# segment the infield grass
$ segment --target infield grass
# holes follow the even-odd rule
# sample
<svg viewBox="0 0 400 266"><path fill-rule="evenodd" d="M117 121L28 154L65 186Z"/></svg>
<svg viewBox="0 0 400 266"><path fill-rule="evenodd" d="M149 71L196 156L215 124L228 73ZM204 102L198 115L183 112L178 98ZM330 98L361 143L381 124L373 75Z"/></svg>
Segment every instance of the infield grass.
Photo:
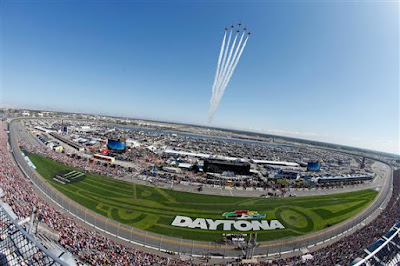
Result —
<svg viewBox="0 0 400 266"><path fill-rule="evenodd" d="M220 240L223 233L229 233L229 231L213 231L176 227L170 225L176 215L188 216L194 218L225 219L221 216L223 212L238 210L251 210L267 214L267 220L277 219L284 225L285 229L266 231L258 231L258 241L265 241L310 233L338 223L355 215L372 202L377 194L375 190L362 190L354 192L320 196L275 198L235 197L207 195L169 190L135 184L93 174L87 174L78 182L63 185L53 180L54 175L64 171L79 170L64 165L47 158L34 154L28 156L37 168L37 172L59 191L80 204L102 215L131 226L156 233L181 238L206 241Z"/></svg>

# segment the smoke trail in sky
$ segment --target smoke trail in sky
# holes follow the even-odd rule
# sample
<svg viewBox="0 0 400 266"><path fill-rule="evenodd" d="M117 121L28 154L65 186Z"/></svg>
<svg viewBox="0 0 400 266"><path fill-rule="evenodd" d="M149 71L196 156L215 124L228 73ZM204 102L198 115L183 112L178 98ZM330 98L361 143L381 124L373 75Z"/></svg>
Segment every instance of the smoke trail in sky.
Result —
<svg viewBox="0 0 400 266"><path fill-rule="evenodd" d="M226 38L226 32L225 32L222 43L221 47L218 61L217 66L216 72L215 75L214 83L212 89L212 93L214 96L216 84L217 82L217 78L219 75L221 63L222 56L224 51L225 42Z"/></svg>
<svg viewBox="0 0 400 266"><path fill-rule="evenodd" d="M242 31L241 37L238 43L236 42L241 30L241 23L239 23L239 28L232 43L231 42L232 32L234 27L232 24L227 43L225 43L227 34L228 28L225 28L225 31L218 60L216 72L212 89L212 93L210 101L209 119L209 123L211 122L221 100L225 90L228 85L231 78L234 72L250 36L250 32L247 32L247 36L242 45L242 43L246 30L245 26Z"/></svg>
<svg viewBox="0 0 400 266"><path fill-rule="evenodd" d="M221 77L222 81L221 79L220 83L221 88L219 92L221 94L217 96L219 100L222 96L226 87L227 80L229 76L229 75L232 71L232 69L237 57L239 49L240 49L245 33L243 32L238 45L237 46L235 50L234 56L233 56L232 60L229 61L226 73ZM232 48L234 48L233 45Z"/></svg>
<svg viewBox="0 0 400 266"><path fill-rule="evenodd" d="M238 32L235 36L235 37L230 49L228 59L227 57L227 61L226 61L219 79L218 82L218 86L221 86L223 82L223 81L227 75L228 71L228 67L230 64L232 60L231 59L234 48L235 47L238 34Z"/></svg>
<svg viewBox="0 0 400 266"><path fill-rule="evenodd" d="M222 98L222 96L232 76L239 61L245 47L247 43L248 37L247 37L233 65L233 68L231 65L230 70L228 73L228 76L224 79L224 83L222 85L221 94L219 98Z"/></svg>
<svg viewBox="0 0 400 266"><path fill-rule="evenodd" d="M215 79L216 87L210 100L210 106L213 106L215 101L215 96L217 92L219 84L221 74L223 71L226 61L227 53L229 48L232 35L232 31L233 27L232 26L229 35L228 40L225 47L224 48L224 53L221 66L223 68L221 68L217 78ZM225 28L225 35L227 31L227 28Z"/></svg>

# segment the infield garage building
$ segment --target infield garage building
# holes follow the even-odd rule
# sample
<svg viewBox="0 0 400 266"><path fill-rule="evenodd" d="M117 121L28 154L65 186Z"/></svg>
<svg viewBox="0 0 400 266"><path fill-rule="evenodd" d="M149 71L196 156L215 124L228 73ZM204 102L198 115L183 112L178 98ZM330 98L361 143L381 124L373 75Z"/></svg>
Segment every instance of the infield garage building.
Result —
<svg viewBox="0 0 400 266"><path fill-rule="evenodd" d="M238 175L250 175L250 163L246 162L234 161L227 161L212 159L207 159L204 162L203 172L221 173L229 171L234 173Z"/></svg>

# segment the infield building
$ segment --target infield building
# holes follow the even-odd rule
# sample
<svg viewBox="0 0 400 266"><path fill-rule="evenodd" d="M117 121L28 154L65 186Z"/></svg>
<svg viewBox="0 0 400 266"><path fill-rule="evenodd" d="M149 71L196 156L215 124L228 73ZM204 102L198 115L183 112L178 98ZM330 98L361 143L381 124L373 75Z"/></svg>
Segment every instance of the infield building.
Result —
<svg viewBox="0 0 400 266"><path fill-rule="evenodd" d="M248 162L234 161L230 161L211 159L205 159L204 162L203 171L206 172L218 173L229 172L227 171L232 172L239 175L250 175L250 165Z"/></svg>

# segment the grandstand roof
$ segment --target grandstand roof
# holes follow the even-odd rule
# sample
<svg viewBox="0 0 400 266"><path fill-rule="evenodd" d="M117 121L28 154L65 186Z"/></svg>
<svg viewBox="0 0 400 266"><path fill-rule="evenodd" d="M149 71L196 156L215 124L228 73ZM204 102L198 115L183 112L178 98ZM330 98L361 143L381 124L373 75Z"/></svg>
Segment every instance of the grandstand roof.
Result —
<svg viewBox="0 0 400 266"><path fill-rule="evenodd" d="M274 161L262 160L258 160L252 159L251 162L257 164L265 164L276 165L287 166L298 167L299 165L300 164L292 162L278 161Z"/></svg>
<svg viewBox="0 0 400 266"><path fill-rule="evenodd" d="M183 151L179 151L168 149L167 149L163 151L165 154L169 154L185 156L189 156L196 157L204 159L209 158L228 161L239 161L244 162L248 160L242 158L225 156L219 155L213 155L201 153L189 152ZM279 161L273 161L261 160L251 159L250 161L251 163L260 164L265 164L276 165L285 166L298 167L299 165L298 163Z"/></svg>

